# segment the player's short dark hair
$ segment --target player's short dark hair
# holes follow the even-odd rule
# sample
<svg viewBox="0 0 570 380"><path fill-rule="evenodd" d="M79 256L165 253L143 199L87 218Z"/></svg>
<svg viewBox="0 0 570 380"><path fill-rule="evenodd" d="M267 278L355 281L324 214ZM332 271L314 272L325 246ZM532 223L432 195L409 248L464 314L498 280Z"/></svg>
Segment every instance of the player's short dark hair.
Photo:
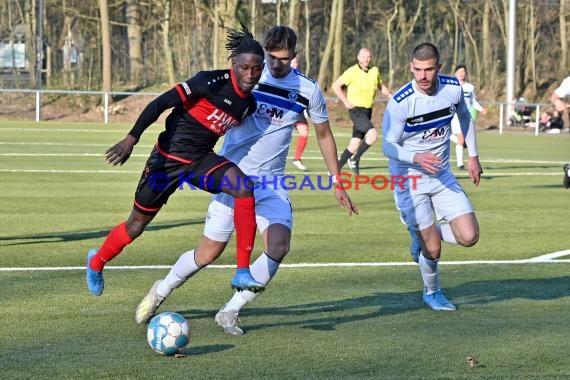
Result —
<svg viewBox="0 0 570 380"><path fill-rule="evenodd" d="M426 42L418 45L415 47L412 53L411 59L416 59L420 61L425 61L431 59L435 59L439 64L440 57L439 52L436 46L430 43Z"/></svg>
<svg viewBox="0 0 570 380"><path fill-rule="evenodd" d="M263 42L263 47L266 51L270 51L281 50L286 49L292 52L296 51L297 36L295 32L292 28L285 26L274 26L268 30L265 34Z"/></svg>
<svg viewBox="0 0 570 380"><path fill-rule="evenodd" d="M459 65L457 65L454 71L455 72L461 69L465 69L463 70L467 71L467 69L465 65L461 64Z"/></svg>
<svg viewBox="0 0 570 380"><path fill-rule="evenodd" d="M245 53L250 53L258 55L263 58L265 54L261 45L253 36L245 25L241 22L241 31L236 30L232 29L228 29L227 36L226 48L230 53L228 59L233 58L240 54Z"/></svg>

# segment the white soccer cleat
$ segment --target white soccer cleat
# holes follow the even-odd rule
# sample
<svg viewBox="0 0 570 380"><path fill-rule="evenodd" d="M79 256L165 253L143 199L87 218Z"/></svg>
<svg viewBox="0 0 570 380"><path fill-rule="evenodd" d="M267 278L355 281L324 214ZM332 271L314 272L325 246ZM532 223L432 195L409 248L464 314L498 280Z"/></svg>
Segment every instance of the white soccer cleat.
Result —
<svg viewBox="0 0 570 380"><path fill-rule="evenodd" d="M304 171L307 169L301 161L302 160L293 160L292 163L293 165L299 169L299 170Z"/></svg>
<svg viewBox="0 0 570 380"><path fill-rule="evenodd" d="M223 311L223 307L215 316L215 322L221 327L222 327L225 333L231 335L243 335L244 333L242 329L236 325L239 320L238 315L238 311L235 310Z"/></svg>
<svg viewBox="0 0 570 380"><path fill-rule="evenodd" d="M155 315L156 311L165 299L157 293L157 288L161 280L157 280L153 285L146 296L142 300L137 307L136 312L135 319L138 324L143 324L148 323L151 318Z"/></svg>

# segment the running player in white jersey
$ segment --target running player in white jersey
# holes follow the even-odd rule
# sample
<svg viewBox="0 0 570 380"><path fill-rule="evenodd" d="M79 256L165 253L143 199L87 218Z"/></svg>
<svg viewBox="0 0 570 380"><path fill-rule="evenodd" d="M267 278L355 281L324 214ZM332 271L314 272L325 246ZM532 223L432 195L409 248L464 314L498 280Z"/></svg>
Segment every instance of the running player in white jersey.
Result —
<svg viewBox="0 0 570 380"><path fill-rule="evenodd" d="M485 115L487 111L476 99L474 85L466 81L467 79L467 70L465 65L458 65L455 70L455 76L459 81L463 90L465 102L469 110L474 123L476 122L478 111ZM458 170L465 170L463 159L464 145L464 137L462 133L458 117L455 114L452 120L452 134L450 138L456 145L455 149L457 166Z"/></svg>
<svg viewBox="0 0 570 380"><path fill-rule="evenodd" d="M451 171L449 162L450 150L451 118L457 113L469 153L468 172L473 183L478 186L482 170L479 162L474 125L470 117L461 86L456 78L439 75L439 53L436 47L429 43L422 43L414 49L410 64L414 79L398 91L389 102L383 118L383 152L389 159L390 176L417 176L416 182L410 181L403 187L395 186L394 195L396 205L408 227L414 230L412 237L421 248L418 259L420 271L424 283L423 300L433 310L457 310L445 296L440 287L438 267L441 251L441 241L472 247L478 240L479 229L472 205ZM448 222L441 225L434 222Z"/></svg>
<svg viewBox="0 0 570 380"><path fill-rule="evenodd" d="M314 124L316 136L328 170L334 176L339 173L336 144L329 125L327 109L323 94L316 82L290 67L291 61L296 53L296 34L292 29L284 26L278 26L270 29L266 34L263 44L266 62L260 81L253 91L257 104L257 110L243 122L242 127L230 130L225 136L224 143L219 154L235 162L246 175L259 178L254 191L257 225L262 235L265 250L251 266L251 274L258 281L265 285L274 277L290 246L292 222L292 209L287 191L280 187L280 179L285 173L286 159L294 128L306 109ZM153 316L160 305L172 291L221 255L234 230L233 213L233 202L231 197L216 197L211 202L206 219L203 237L199 247L182 254L165 278L156 282L137 308L135 320L139 323L146 323ZM239 310L258 296L251 291L238 291L215 316L215 320L228 334L240 335L244 332L237 324ZM340 206L348 209L349 215L358 211L344 190L335 186L335 194Z"/></svg>
<svg viewBox="0 0 570 380"><path fill-rule="evenodd" d="M566 97L570 96L570 75L564 79L559 87L553 91L551 95L550 100L555 107L556 111L560 112L563 116L565 112L568 113L570 109L570 102L565 102L563 99ZM563 184L565 188L570 188L570 162L563 165L564 176L563 180ZM567 123L570 119L570 117L566 117Z"/></svg>

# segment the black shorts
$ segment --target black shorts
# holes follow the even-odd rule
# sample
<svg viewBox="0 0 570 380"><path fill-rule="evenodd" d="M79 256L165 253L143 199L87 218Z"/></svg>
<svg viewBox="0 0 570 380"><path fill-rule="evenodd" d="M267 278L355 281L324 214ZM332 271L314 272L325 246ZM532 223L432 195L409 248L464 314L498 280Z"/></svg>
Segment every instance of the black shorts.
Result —
<svg viewBox="0 0 570 380"><path fill-rule="evenodd" d="M188 190L198 188L211 193L220 193L225 172L232 167L237 167L234 163L225 158L214 153L209 153L193 161L184 162L162 155L155 147L147 161L135 193L134 209L149 216L157 213L163 205L167 203L168 198L178 189Z"/></svg>
<svg viewBox="0 0 570 380"><path fill-rule="evenodd" d="M369 130L374 128L374 127L371 121L372 113L372 109L370 108L356 107L349 110L349 115L353 123L353 132L352 137L355 138L363 139L365 135Z"/></svg>

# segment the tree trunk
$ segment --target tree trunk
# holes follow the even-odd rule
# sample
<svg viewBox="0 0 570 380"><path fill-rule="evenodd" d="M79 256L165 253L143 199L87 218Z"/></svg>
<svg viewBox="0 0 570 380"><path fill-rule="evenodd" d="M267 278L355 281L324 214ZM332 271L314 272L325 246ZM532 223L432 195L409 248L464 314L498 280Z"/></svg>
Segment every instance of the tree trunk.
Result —
<svg viewBox="0 0 570 380"><path fill-rule="evenodd" d="M288 22L288 26L289 26L294 29L297 33L299 32L300 16L300 6L299 0L289 0Z"/></svg>
<svg viewBox="0 0 570 380"><path fill-rule="evenodd" d="M328 30L331 31L328 35L328 37L324 51L321 59L318 77L317 81L318 81L325 91L329 87L325 83L325 81L329 80L328 75L329 68L329 63L331 52L333 45L334 33L331 32L335 30L336 26L338 2L340 0L332 0L331 12L330 21Z"/></svg>
<svg viewBox="0 0 570 380"><path fill-rule="evenodd" d="M558 66L558 73L559 77L564 78L564 76L568 74L568 66L570 57L568 55L568 36L567 21L570 17L570 2L567 0L560 0L559 16L560 32L560 46L561 50L560 57L560 63Z"/></svg>
<svg viewBox="0 0 570 380"><path fill-rule="evenodd" d="M332 77L337 78L341 75L342 61L343 32L343 24L344 4L344 0L338 0L337 9L337 18L335 28L334 46L333 53L333 73Z"/></svg>
<svg viewBox="0 0 570 380"><path fill-rule="evenodd" d="M392 13L388 19L386 27L387 44L388 54L388 83L386 87L393 88L394 76L394 56L395 48L393 44L392 31L392 25L394 21L398 16L398 10L399 8L397 4L393 9Z"/></svg>
<svg viewBox="0 0 570 380"><path fill-rule="evenodd" d="M131 83L138 84L141 82L143 70L142 33L140 4L138 0L127 0L126 5L126 12L127 32L130 67L130 75L129 79Z"/></svg>
<svg viewBox="0 0 570 380"><path fill-rule="evenodd" d="M229 54L225 47L227 31L228 28L236 29L236 14L239 1L237 0L217 0L214 13L217 14L214 19L215 37L215 55L214 57L215 69L224 69L229 67L228 60L227 58Z"/></svg>
<svg viewBox="0 0 570 380"><path fill-rule="evenodd" d="M101 24L102 65L102 83L104 92L109 92L112 90L111 63L111 44L108 2L107 0L99 0Z"/></svg>
<svg viewBox="0 0 570 380"><path fill-rule="evenodd" d="M171 8L171 0L162 0L163 8L162 34L163 46L163 53L167 74L167 78L170 84L174 84L176 81L174 66L172 49L169 36L170 34Z"/></svg>
<svg viewBox="0 0 570 380"><path fill-rule="evenodd" d="M310 75L311 69L311 59L312 53L310 49L310 40L311 36L310 29L311 29L310 16L309 2L305 0L304 5L305 29L305 59L304 72Z"/></svg>
<svg viewBox="0 0 570 380"><path fill-rule="evenodd" d="M482 34L481 38L482 50L482 62L481 69L479 73L479 86L485 86L489 77L490 77L489 71L493 69L494 66L491 60L490 35L490 6L489 1L495 1L493 0L486 0L484 4L483 10L482 21Z"/></svg>

